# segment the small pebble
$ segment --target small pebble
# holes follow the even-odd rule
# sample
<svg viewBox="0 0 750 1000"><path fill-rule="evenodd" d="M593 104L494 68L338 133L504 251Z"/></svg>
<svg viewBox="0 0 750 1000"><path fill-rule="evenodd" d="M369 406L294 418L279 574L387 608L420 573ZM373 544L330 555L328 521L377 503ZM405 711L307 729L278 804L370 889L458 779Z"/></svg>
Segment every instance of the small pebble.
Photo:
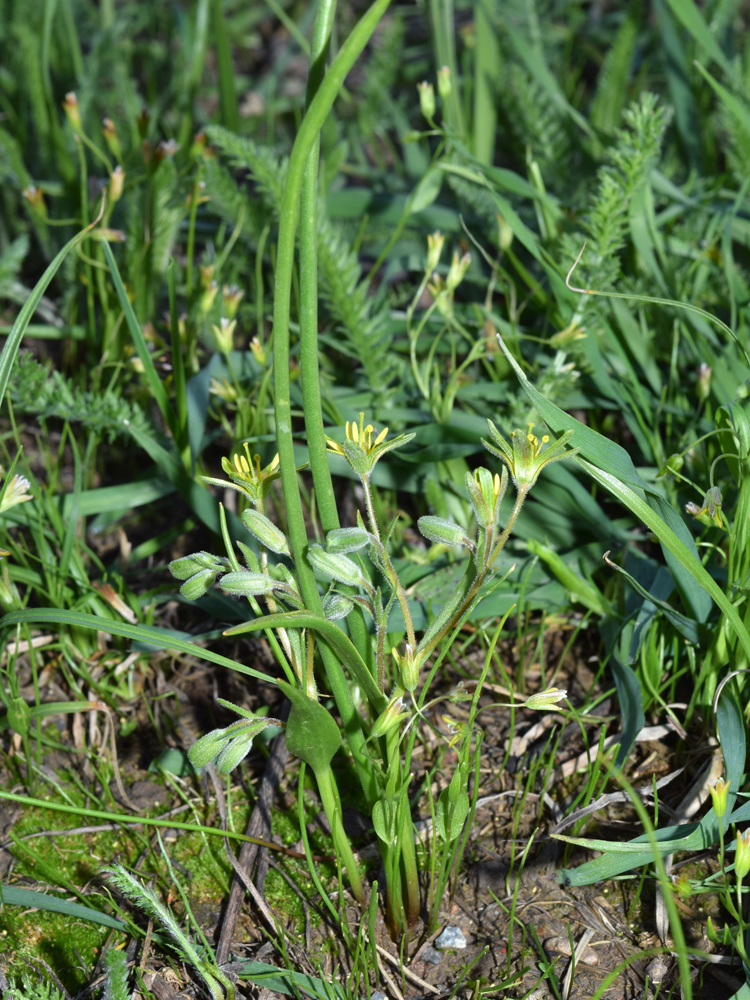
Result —
<svg viewBox="0 0 750 1000"><path fill-rule="evenodd" d="M648 965L645 971L650 981L656 985L659 985L665 977L669 969L668 965L662 956L657 955Z"/></svg>
<svg viewBox="0 0 750 1000"><path fill-rule="evenodd" d="M371 994L371 1000L388 1000L387 995L379 991L373 991Z"/></svg>
<svg viewBox="0 0 750 1000"><path fill-rule="evenodd" d="M448 925L434 942L436 948L441 949L465 949L467 946L466 938L460 928Z"/></svg>
<svg viewBox="0 0 750 1000"><path fill-rule="evenodd" d="M423 949L420 956L422 961L436 965L440 964L443 957L436 949L430 946L428 946Z"/></svg>

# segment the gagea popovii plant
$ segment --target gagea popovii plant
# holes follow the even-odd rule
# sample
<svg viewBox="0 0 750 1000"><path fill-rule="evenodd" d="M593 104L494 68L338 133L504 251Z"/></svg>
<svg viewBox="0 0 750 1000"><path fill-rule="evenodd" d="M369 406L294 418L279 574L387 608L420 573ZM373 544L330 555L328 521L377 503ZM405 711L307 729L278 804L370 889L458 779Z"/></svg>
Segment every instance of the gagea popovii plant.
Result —
<svg viewBox="0 0 750 1000"><path fill-rule="evenodd" d="M328 530L325 545L308 544L304 557L320 585L320 609L310 608L302 595L299 568L290 540L266 515L266 498L281 471L278 455L266 468L248 450L222 462L229 479L207 481L239 491L245 504L241 519L257 544L232 543L225 529L226 558L202 552L176 560L169 566L186 596L194 600L216 583L226 594L247 599L256 617L227 631L228 636L258 629L266 630L285 678L277 682L293 705L285 730L288 747L313 770L339 858L357 900L365 905L365 892L350 845L342 827L340 798L330 764L344 737L365 780L361 783L380 845L386 877L386 914L391 934L413 927L420 915L420 902L414 830L409 805L411 759L420 724L432 725L424 715L433 654L463 622L495 573L495 566L525 500L544 466L576 452L565 449L570 433L553 442L516 430L508 443L490 421L486 448L503 462L499 473L482 467L466 475L466 488L477 522L473 535L448 520L431 516L419 518L419 529L429 541L467 548L469 557L462 579L421 637L416 634L406 592L392 561L389 543L395 524L379 525L372 496L371 476L377 462L389 451L407 445L413 433L389 438L387 427L377 433L361 413L359 423L347 423L343 442L327 439L328 452L342 456L359 479L365 503L355 525ZM481 735L474 727L456 723L446 716L450 736L444 736L457 751L459 761L449 784L435 805L435 844L444 858L451 855L469 813L468 780ZM198 767L213 761L220 773L230 773L250 751L254 736L268 725L285 723L242 711L243 719L204 736L190 749L190 760ZM345 672L344 695L355 709L341 728L319 700L319 670L326 667L318 652L324 649L333 654ZM389 646L389 618L398 606L406 637L400 649ZM500 524L501 504L510 478L516 489L515 501L504 525ZM365 644L354 644L362 632L350 626L350 637L337 623L354 618L366 619ZM478 701L479 687L473 696L457 689L450 699ZM448 875L443 862L438 884ZM437 886L433 877L430 895L434 900Z"/></svg>

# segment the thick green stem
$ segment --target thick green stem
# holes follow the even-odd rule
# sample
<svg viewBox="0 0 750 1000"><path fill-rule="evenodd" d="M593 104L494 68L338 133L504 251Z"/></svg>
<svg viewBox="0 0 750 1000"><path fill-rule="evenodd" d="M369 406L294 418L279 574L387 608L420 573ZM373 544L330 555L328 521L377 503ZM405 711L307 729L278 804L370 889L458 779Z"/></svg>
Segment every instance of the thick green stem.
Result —
<svg viewBox="0 0 750 1000"><path fill-rule="evenodd" d="M321 526L325 534L340 527L338 512L328 461L321 403L318 346L317 221L318 205L318 175L320 138L319 133L313 144L306 165L301 189L299 235L300 281L300 356L303 408L310 463ZM311 47L306 103L308 108L319 89L325 74L325 65L337 0L320 0ZM348 620L352 641L372 671L372 648L362 609L355 608Z"/></svg>
<svg viewBox="0 0 750 1000"><path fill-rule="evenodd" d="M331 827L332 837L336 853L346 871L353 893L359 904L364 908L367 903L362 883L350 844L343 827L341 813L330 767L314 771L322 804Z"/></svg>
<svg viewBox="0 0 750 1000"><path fill-rule="evenodd" d="M289 161L282 202L279 228L273 328L275 408L276 431L283 491L289 525L289 533L299 585L307 607L322 614L322 604L312 569L307 562L307 539L304 516L297 480L292 429L289 365L289 330L290 300L294 263L295 240L305 168L324 121L345 79L389 4L390 0L376 0L357 24L330 67L310 104L295 141ZM347 736L362 787L370 805L376 800L378 791L376 778L366 756L360 719L352 700L341 665L333 653L321 643L321 652L328 678Z"/></svg>

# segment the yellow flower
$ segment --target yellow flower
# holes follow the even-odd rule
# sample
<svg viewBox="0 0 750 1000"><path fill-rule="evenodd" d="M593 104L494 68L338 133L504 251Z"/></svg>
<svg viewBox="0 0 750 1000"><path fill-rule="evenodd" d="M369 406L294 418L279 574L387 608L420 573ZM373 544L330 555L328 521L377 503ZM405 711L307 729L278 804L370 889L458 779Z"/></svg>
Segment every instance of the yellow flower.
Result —
<svg viewBox="0 0 750 1000"><path fill-rule="evenodd" d="M376 437L372 424L364 425L364 414L360 413L359 423L346 421L346 440L341 444L327 437L326 441L328 451L344 457L352 469L360 476L369 477L377 461L387 452L408 443L416 435L413 433L401 435L387 442L388 427L384 428Z"/></svg>
<svg viewBox="0 0 750 1000"><path fill-rule="evenodd" d="M567 431L557 440L550 443L549 435L544 435L540 441L532 432L534 424L530 424L528 434L518 429L512 432L510 446L492 422L488 420L489 430L495 444L491 444L483 439L482 442L487 449L506 464L517 489L527 491L533 487L544 465L575 455L579 449L564 450L573 435L573 430Z"/></svg>
<svg viewBox="0 0 750 1000"><path fill-rule="evenodd" d="M722 777L717 780L713 786L709 786L709 790L712 800L713 810L716 816L720 819L725 815L727 808L728 787L731 781L725 781Z"/></svg>
<svg viewBox="0 0 750 1000"><path fill-rule="evenodd" d="M266 467L261 468L260 455L251 456L248 444L244 443L245 455L235 454L232 461L222 457L222 468L232 481L230 482L210 477L201 477L206 483L234 489L245 494L257 508L262 508L264 501L271 489L274 481L280 477L279 458L278 452Z"/></svg>

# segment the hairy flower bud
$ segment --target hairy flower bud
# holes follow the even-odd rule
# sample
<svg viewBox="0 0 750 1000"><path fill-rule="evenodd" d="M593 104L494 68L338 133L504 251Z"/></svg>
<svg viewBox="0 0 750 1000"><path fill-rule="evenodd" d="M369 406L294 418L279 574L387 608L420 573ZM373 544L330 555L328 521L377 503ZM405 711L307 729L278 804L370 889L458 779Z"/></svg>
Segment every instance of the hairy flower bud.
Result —
<svg viewBox="0 0 750 1000"><path fill-rule="evenodd" d="M365 586L369 584L362 571L356 563L345 556L327 552L319 545L310 545L308 552L308 561L314 570L340 583L352 586Z"/></svg>
<svg viewBox="0 0 750 1000"><path fill-rule="evenodd" d="M372 537L366 529L358 527L350 527L330 530L326 536L326 548L329 553L349 553L360 549L371 543Z"/></svg>
<svg viewBox="0 0 750 1000"><path fill-rule="evenodd" d="M66 94L63 106L66 115L73 129L77 132L82 132L82 122L77 99L75 92L71 91Z"/></svg>
<svg viewBox="0 0 750 1000"><path fill-rule="evenodd" d="M438 93L442 100L446 100L451 95L452 87L449 66L444 66L437 70L437 81Z"/></svg>
<svg viewBox="0 0 750 1000"><path fill-rule="evenodd" d="M419 93L420 110L428 122L432 123L436 110L436 104L434 88L432 84L426 81L417 84Z"/></svg>
<svg viewBox="0 0 750 1000"><path fill-rule="evenodd" d="M277 584L271 577L264 574L245 571L225 573L220 582L220 586L223 591L228 594L241 597L271 594Z"/></svg>
<svg viewBox="0 0 750 1000"><path fill-rule="evenodd" d="M255 509L248 508L241 514L241 519L250 532L267 548L276 553L289 556L290 552L287 540L282 531L267 517Z"/></svg>
<svg viewBox="0 0 750 1000"><path fill-rule="evenodd" d="M436 516L423 516L418 519L418 528L423 536L434 543L452 546L459 545L472 546L473 544L462 527L455 523Z"/></svg>

